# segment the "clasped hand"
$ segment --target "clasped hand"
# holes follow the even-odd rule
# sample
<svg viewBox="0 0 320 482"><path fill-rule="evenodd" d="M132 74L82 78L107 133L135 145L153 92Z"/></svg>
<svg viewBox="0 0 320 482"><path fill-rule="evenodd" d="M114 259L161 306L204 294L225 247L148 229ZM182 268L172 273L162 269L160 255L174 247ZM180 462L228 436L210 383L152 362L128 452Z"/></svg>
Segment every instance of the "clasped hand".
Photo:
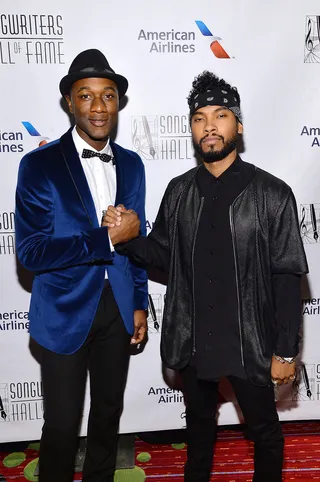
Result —
<svg viewBox="0 0 320 482"><path fill-rule="evenodd" d="M103 218L102 222L102 226L108 227L109 236L113 245L120 243L124 243L138 236L139 236L140 226L140 221L136 212L131 209L127 210L123 205L119 205L116 207L112 206L108 206L107 212Z"/></svg>

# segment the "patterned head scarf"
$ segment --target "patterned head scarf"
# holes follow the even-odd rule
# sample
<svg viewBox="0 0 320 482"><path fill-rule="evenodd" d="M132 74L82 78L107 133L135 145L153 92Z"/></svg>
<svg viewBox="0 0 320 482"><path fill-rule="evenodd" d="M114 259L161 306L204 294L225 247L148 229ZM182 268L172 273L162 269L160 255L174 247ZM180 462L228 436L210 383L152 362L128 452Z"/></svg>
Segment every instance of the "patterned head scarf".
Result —
<svg viewBox="0 0 320 482"><path fill-rule="evenodd" d="M235 94L235 90L226 90L222 88L218 87L217 88L211 89L206 90L206 91L196 95L190 105L190 119L198 109L210 105L216 105L223 106L227 108L232 111L240 123L242 123L242 117L239 102Z"/></svg>

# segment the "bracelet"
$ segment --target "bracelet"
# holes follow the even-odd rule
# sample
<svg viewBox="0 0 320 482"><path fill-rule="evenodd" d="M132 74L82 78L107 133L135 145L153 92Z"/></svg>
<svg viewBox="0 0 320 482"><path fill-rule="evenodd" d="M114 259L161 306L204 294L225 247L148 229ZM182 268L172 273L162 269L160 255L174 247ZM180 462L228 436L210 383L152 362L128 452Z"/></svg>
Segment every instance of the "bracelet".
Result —
<svg viewBox="0 0 320 482"><path fill-rule="evenodd" d="M295 357L282 357L275 354L273 354L273 357L278 361L283 364L286 363L292 364L295 361Z"/></svg>

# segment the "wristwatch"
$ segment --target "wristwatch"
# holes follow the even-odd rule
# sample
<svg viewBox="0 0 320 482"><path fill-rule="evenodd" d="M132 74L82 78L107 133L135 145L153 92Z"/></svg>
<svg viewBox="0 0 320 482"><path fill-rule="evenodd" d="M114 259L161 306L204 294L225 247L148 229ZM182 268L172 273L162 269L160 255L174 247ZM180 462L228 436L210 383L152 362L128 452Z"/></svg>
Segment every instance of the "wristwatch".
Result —
<svg viewBox="0 0 320 482"><path fill-rule="evenodd" d="M291 364L295 361L295 357L283 357L283 358L285 361L286 362L290 364Z"/></svg>
<svg viewBox="0 0 320 482"><path fill-rule="evenodd" d="M287 363L291 364L295 361L295 357L282 357L275 354L273 354L274 358L278 361L282 363L288 362Z"/></svg>

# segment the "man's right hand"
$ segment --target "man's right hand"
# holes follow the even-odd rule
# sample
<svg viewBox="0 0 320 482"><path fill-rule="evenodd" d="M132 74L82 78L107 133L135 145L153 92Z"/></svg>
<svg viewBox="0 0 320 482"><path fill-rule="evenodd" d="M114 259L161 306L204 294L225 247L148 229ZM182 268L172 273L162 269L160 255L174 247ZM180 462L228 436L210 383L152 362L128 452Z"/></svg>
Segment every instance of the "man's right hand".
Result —
<svg viewBox="0 0 320 482"><path fill-rule="evenodd" d="M115 215L116 208L109 206L107 213L102 222L102 226L108 226L108 230L111 241L113 245L120 243L124 243L138 236L140 231L140 221L136 213L132 210L126 210L123 206L119 207L121 211L121 216ZM109 220L113 220L115 222L110 223ZM110 217L110 212L112 214Z"/></svg>
<svg viewBox="0 0 320 482"><path fill-rule="evenodd" d="M102 226L106 226L110 228L112 228L116 226L120 226L122 218L121 219L121 214L125 212L127 213L134 212L131 210L126 210L125 206L121 204L116 207L111 205L109 205L105 215L104 216L102 222Z"/></svg>

